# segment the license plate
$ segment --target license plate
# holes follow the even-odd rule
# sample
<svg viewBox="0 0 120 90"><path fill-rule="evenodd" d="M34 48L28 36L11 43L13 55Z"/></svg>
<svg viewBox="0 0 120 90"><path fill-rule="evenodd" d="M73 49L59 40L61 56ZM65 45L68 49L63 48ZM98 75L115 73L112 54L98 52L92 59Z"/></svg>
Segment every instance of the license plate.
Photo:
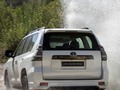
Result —
<svg viewBox="0 0 120 90"><path fill-rule="evenodd" d="M62 66L84 66L84 62L62 62Z"/></svg>

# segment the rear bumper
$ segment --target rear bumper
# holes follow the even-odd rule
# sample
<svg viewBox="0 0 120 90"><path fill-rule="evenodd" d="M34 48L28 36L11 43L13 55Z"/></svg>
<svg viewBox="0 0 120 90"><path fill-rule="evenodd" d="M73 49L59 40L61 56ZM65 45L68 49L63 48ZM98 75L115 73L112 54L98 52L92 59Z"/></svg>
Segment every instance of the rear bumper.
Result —
<svg viewBox="0 0 120 90"><path fill-rule="evenodd" d="M51 87L93 87L94 86L100 88L106 88L107 84L107 82L105 82L105 85L98 85L98 81L99 82L104 80L75 80L77 81L73 80L75 81L71 80L73 81L69 80L71 81L67 80L63 81L64 80L60 81L44 81L42 82L47 82L48 84L48 86L41 86L34 83L30 83L29 81L29 85L33 85L29 88L32 90L33 89L47 89Z"/></svg>
<svg viewBox="0 0 120 90"><path fill-rule="evenodd" d="M102 79L96 80L43 80L42 75L41 73L37 73L35 72L33 73L29 75L28 74L28 78L30 90L36 90L43 89L47 89L51 87L93 87L94 86L95 87L102 88L102 89L107 87L108 81L108 76L107 75L109 74L104 74ZM48 83L48 85L46 86L40 86L40 83ZM99 82L104 82L104 85L99 85ZM105 73L107 73L106 71Z"/></svg>
<svg viewBox="0 0 120 90"><path fill-rule="evenodd" d="M101 88L106 88L108 83L108 71L106 62L103 62L103 66L104 70L103 68L102 78L97 80L43 80L42 68L41 70L38 66L37 68L32 68L28 74L27 74L28 76L29 86L31 90L32 90L47 89L51 87L87 87L91 86L89 87L95 86ZM43 83L47 82L48 84L48 86L40 86L40 83L44 82ZM104 82L104 85L99 85L99 82Z"/></svg>

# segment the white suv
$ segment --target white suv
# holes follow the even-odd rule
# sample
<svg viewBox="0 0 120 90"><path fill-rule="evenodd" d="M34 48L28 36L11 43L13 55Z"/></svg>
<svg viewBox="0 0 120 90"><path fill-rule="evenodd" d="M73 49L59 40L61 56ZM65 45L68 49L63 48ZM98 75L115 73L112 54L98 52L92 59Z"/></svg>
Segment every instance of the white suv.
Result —
<svg viewBox="0 0 120 90"><path fill-rule="evenodd" d="M87 29L48 29L40 28L30 33L22 39L14 53L10 50L7 50L5 54L7 56L11 58L6 62L4 72L4 78L6 87L8 88L12 86L21 86L23 90L31 90L46 89L54 87L84 87L85 90L104 90L106 87L108 83L108 76L107 61L107 57L106 53L103 48L100 44L91 30Z"/></svg>

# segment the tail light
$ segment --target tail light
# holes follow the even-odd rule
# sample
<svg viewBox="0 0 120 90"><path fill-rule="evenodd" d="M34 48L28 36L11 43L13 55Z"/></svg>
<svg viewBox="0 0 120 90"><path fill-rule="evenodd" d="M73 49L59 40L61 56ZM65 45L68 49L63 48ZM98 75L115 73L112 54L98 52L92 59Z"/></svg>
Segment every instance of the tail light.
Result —
<svg viewBox="0 0 120 90"><path fill-rule="evenodd" d="M42 82L41 81L40 86L48 86L48 82Z"/></svg>
<svg viewBox="0 0 120 90"><path fill-rule="evenodd" d="M38 50L35 56L34 55L34 59L31 61L42 61L42 46L39 46L37 50Z"/></svg>
<svg viewBox="0 0 120 90"><path fill-rule="evenodd" d="M98 81L98 85L105 85L105 82L104 81L100 81L99 83Z"/></svg>
<svg viewBox="0 0 120 90"><path fill-rule="evenodd" d="M107 61L107 55L103 47L104 46L99 46L100 48L101 53L102 61Z"/></svg>

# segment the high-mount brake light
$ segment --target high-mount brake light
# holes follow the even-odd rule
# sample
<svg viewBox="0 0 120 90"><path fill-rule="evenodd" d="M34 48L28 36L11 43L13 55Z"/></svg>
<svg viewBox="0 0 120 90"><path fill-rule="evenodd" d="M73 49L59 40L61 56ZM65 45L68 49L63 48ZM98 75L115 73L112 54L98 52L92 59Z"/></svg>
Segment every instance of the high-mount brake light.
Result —
<svg viewBox="0 0 120 90"><path fill-rule="evenodd" d="M102 61L107 61L107 55L103 47L104 46L99 46L100 48L101 53Z"/></svg>
<svg viewBox="0 0 120 90"><path fill-rule="evenodd" d="M37 50L38 50L35 56L34 55L34 59L31 61L42 61L42 46L39 46Z"/></svg>

